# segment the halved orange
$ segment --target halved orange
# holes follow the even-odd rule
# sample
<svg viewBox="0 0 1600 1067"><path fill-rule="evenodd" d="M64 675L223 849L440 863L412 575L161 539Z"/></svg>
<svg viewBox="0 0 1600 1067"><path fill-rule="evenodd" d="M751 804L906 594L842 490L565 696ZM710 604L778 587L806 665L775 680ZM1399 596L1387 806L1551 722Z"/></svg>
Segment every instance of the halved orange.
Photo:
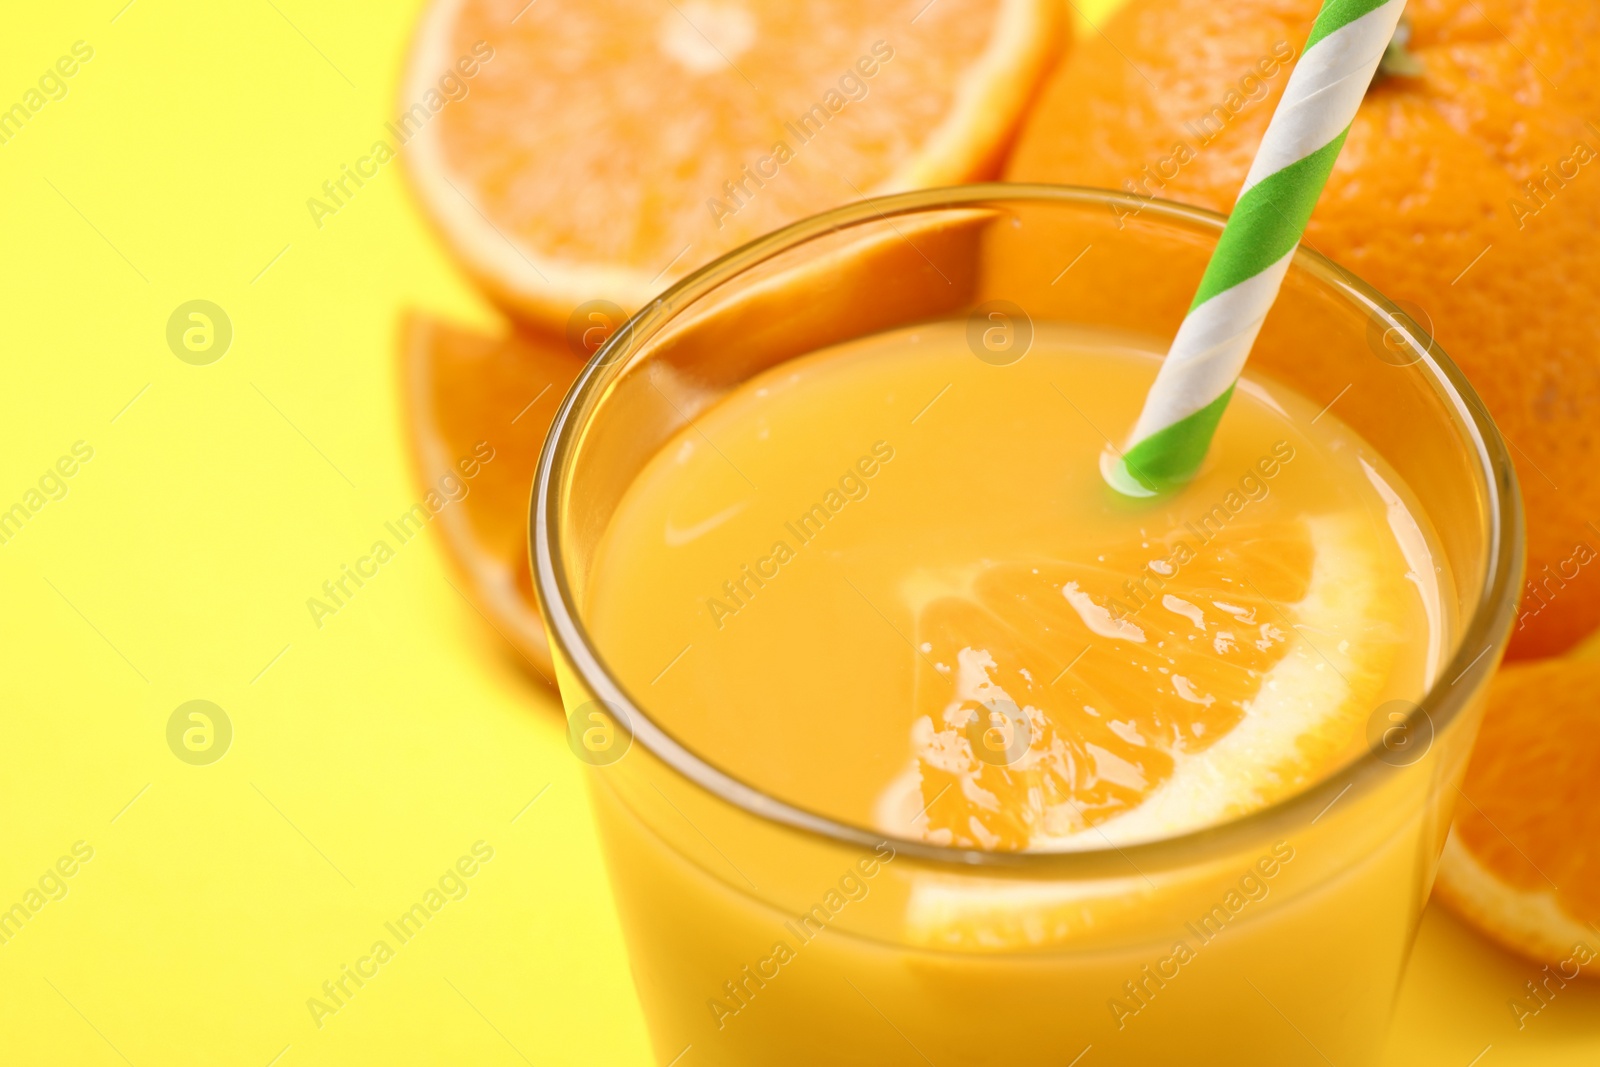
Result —
<svg viewBox="0 0 1600 1067"><path fill-rule="evenodd" d="M1382 587L1371 534L1354 520L1327 516L1230 528L1198 549L1188 531L1150 532L1143 543L1109 546L1094 561L993 564L966 576L930 576L913 595L918 607L916 701L922 715L912 733L916 791L899 797L891 828L941 844L988 849L1067 849L1146 840L1213 824L1298 791L1361 741L1365 723L1405 638L1402 592Z"/></svg>
<svg viewBox="0 0 1600 1067"><path fill-rule="evenodd" d="M463 594L545 682L553 685L550 652L532 589L527 538L528 500L537 459L556 409L583 361L555 342L517 331L490 337L412 313L401 323L401 368L407 425L416 472L423 491L444 502L433 515L446 551L465 580Z"/></svg>
<svg viewBox="0 0 1600 1067"><path fill-rule="evenodd" d="M456 255L491 292L525 315L560 329L579 304L606 299L631 310L695 267L761 233L862 196L991 176L1029 99L1064 42L1067 27L1060 0L799 0L781 4L736 0L539 0L435 0L421 22L408 65L395 130L419 199Z"/></svg>
<svg viewBox="0 0 1600 1067"><path fill-rule="evenodd" d="M1486 713L1461 792L1454 823L1441 860L1436 886L1440 899L1499 944L1538 961L1571 970L1575 949L1589 957L1600 950L1600 702L1600 650L1591 642L1565 657L1516 663L1503 668L1491 682Z"/></svg>

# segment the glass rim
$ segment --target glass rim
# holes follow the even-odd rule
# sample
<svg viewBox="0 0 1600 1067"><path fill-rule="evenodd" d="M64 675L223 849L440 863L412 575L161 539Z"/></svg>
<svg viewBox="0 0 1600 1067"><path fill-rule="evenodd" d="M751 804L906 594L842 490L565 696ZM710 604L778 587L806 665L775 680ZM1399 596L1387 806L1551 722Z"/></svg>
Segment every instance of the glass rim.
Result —
<svg viewBox="0 0 1600 1067"><path fill-rule="evenodd" d="M887 841L900 855L937 867L1015 875L1094 878L1126 874L1128 867L1165 869L1270 835L1273 830L1321 813L1352 789L1360 795L1395 768L1370 747L1307 787L1259 810L1201 829L1135 843L1056 851L991 851L938 845L876 832L777 798L696 753L652 719L608 668L581 620L566 577L556 504L567 492L570 460L593 407L625 364L621 358L634 337L651 336L683 308L778 254L849 227L928 211L970 209L1008 200L1128 209L1145 218L1220 232L1227 217L1207 209L1120 191L1080 186L993 182L926 189L865 199L788 225L726 253L666 289L612 334L580 372L555 415L536 468L529 513L532 578L549 639L597 700L623 712L622 728L677 774L723 801L761 820L832 842L870 850ZM1462 628L1454 651L1416 706L1438 732L1451 725L1491 670L1491 650L1508 640L1515 609L1524 532L1516 473L1503 438L1473 387L1430 335L1395 304L1351 272L1302 244L1296 251L1290 270L1308 274L1367 316L1399 329L1418 358L1409 364L1427 377L1458 422L1487 498L1487 566L1472 614Z"/></svg>

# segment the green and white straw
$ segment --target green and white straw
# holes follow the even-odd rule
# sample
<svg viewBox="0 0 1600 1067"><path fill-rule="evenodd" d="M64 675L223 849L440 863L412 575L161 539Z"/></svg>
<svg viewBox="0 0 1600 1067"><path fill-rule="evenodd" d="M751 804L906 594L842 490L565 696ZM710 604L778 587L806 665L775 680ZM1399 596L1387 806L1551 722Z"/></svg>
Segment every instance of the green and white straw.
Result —
<svg viewBox="0 0 1600 1067"><path fill-rule="evenodd" d="M1185 318L1150 391L1125 451L1107 454L1102 465L1108 482L1127 495L1148 496L1186 482L1198 469L1263 322L1276 297L1309 218L1402 13L1405 0L1326 0L1316 19Z"/></svg>

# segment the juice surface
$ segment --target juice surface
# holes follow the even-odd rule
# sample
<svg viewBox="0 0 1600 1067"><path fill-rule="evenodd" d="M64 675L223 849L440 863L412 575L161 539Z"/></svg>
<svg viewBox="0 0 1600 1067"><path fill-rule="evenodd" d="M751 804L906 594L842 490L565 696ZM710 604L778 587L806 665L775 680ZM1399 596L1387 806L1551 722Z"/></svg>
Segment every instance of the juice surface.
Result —
<svg viewBox="0 0 1600 1067"><path fill-rule="evenodd" d="M1437 553L1406 488L1326 404L1246 376L1223 417L1204 471L1185 489L1148 501L1118 497L1102 481L1100 455L1132 425L1159 361L1135 342L1041 326L1025 358L1002 367L975 358L960 322L887 333L792 361L746 383L698 415L647 466L622 499L599 546L586 619L602 655L640 706L699 756L768 793L813 811L898 836L987 849L1100 847L1191 830L1266 805L1320 778L1368 745L1370 724L1424 692L1444 658L1450 621L1441 615Z"/></svg>

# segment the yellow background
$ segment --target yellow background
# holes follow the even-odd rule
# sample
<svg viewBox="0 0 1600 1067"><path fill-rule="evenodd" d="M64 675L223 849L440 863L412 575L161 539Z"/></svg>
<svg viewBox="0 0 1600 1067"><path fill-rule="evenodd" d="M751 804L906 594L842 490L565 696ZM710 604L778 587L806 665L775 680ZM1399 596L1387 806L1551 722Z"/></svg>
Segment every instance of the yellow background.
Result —
<svg viewBox="0 0 1600 1067"><path fill-rule="evenodd" d="M0 41L0 106L9 106L80 39L95 55L0 153L4 388L0 392L0 509L17 501L80 439L95 455L1 552L0 908L9 907L81 839L95 854L0 952L0 1061L9 1064L646 1064L649 1053L575 761L566 750L556 699L532 684L450 584L434 530L408 545L319 630L304 603L416 500L397 412L396 321L408 305L487 325L494 316L430 239L391 163L319 231L305 201L371 146L389 113L415 5L267 0L12 5ZM1507 1003L1538 970L1493 949L1438 910L1430 910L1401 1002L1392 1063L1507 1065L1593 1063L1600 1052L1600 984L1568 987L1519 1033ZM495 852L450 904L319 1029L305 1003L387 932L383 930L480 839ZM209 367L179 362L164 341L171 311L196 297L220 304L234 324L232 349ZM227 755L209 767L180 763L166 743L168 717L190 699L215 701L236 731Z"/></svg>

